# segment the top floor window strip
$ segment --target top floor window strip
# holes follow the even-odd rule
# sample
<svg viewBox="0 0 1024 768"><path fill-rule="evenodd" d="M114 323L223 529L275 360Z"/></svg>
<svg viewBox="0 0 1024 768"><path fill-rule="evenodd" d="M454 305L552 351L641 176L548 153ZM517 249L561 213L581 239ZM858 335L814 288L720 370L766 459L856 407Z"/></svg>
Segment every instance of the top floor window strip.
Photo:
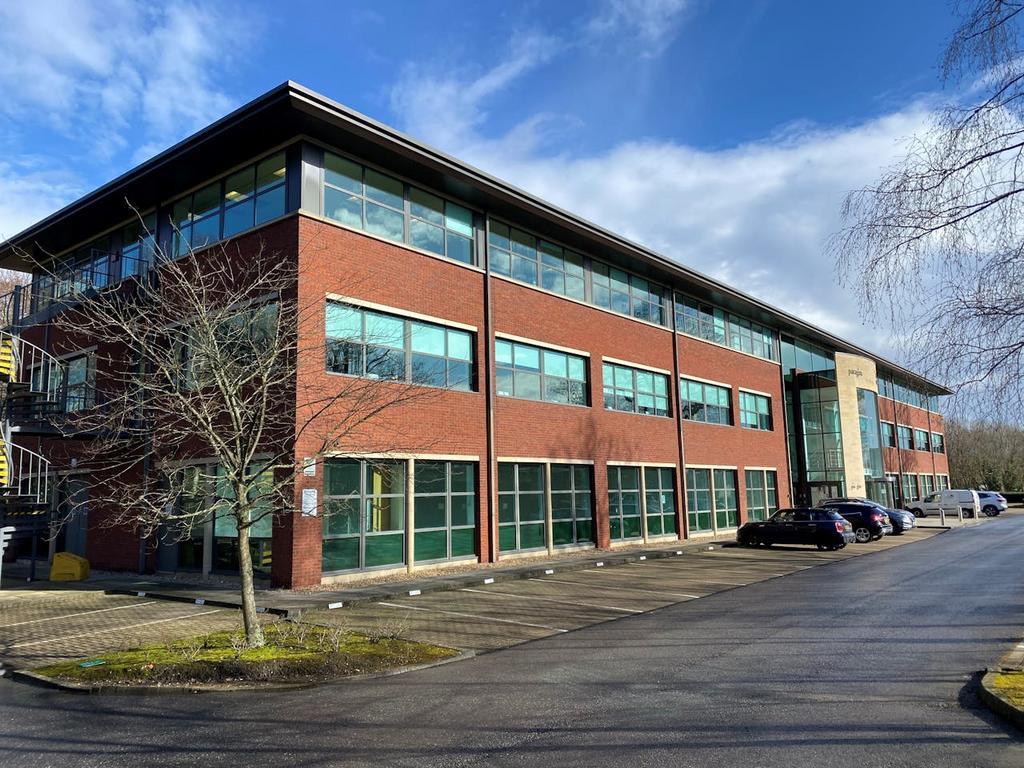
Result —
<svg viewBox="0 0 1024 768"><path fill-rule="evenodd" d="M491 270L498 274L625 315L663 326L667 324L667 290L643 278L593 259L492 218L489 223L488 256Z"/></svg>
<svg viewBox="0 0 1024 768"><path fill-rule="evenodd" d="M682 294L676 293L675 301L676 329L683 333L715 343L765 359L774 361L778 359L774 333L770 328Z"/></svg>
<svg viewBox="0 0 1024 768"><path fill-rule="evenodd" d="M330 152L324 152L323 204L325 217L381 237L400 242L467 264L475 264L473 214L469 209L383 173Z"/></svg>
<svg viewBox="0 0 1024 768"><path fill-rule="evenodd" d="M170 220L173 229L171 254L176 257L184 256L190 249L201 249L283 215L286 209L286 168L284 150L226 176L178 200L171 205Z"/></svg>
<svg viewBox="0 0 1024 768"><path fill-rule="evenodd" d="M933 411L937 410L937 398L928 395L892 377L879 375L878 377L879 395L912 406Z"/></svg>

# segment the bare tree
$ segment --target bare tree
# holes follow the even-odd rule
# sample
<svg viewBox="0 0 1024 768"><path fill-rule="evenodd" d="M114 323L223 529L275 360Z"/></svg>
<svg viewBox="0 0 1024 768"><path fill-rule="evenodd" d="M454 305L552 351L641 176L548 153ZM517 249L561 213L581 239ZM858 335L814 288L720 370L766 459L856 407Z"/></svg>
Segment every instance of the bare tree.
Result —
<svg viewBox="0 0 1024 768"><path fill-rule="evenodd" d="M842 209L848 227L831 239L830 248L845 281L858 287L866 316L887 315L905 357L919 369L975 397L980 394L989 407L1019 419L1024 401L1024 158L1024 61L1020 40L1024 3L1004 0L972 0L959 5L962 19L942 59L945 81L956 89L951 103L935 112L927 130L910 140L904 160L885 171L876 185L850 193Z"/></svg>
<svg viewBox="0 0 1024 768"><path fill-rule="evenodd" d="M951 479L955 488L985 488L1002 491L1015 491L1024 490L1024 430L1010 425L988 422L967 423L951 419L946 425L946 434L948 438Z"/></svg>
<svg viewBox="0 0 1024 768"><path fill-rule="evenodd" d="M65 457L90 478L90 503L105 510L104 526L133 526L141 535L183 540L210 519L229 525L237 539L243 620L248 644L257 647L264 642L256 609L250 539L255 526L296 513L296 480L306 468L332 455L370 453L387 455L397 443L402 420L391 416L404 404L430 396L431 389L411 384L390 348L373 344L372 331L326 347L323 338L325 295L299 300L299 254L226 245L169 256L155 249L153 269L132 270L136 276L98 290L86 285L61 299L69 304L55 319L56 353L96 347L95 381L77 389L64 381L67 414L55 420L64 435L82 438ZM344 360L355 375L333 377L327 388L320 377L328 354ZM63 510L65 518L74 513L74 504Z"/></svg>

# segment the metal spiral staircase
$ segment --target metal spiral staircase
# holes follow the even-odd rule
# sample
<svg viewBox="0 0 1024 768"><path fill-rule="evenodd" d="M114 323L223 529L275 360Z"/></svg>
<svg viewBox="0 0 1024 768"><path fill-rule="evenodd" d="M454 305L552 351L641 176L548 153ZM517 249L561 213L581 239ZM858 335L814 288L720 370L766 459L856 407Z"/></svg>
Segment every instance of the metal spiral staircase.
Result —
<svg viewBox="0 0 1024 768"><path fill-rule="evenodd" d="M60 363L46 351L20 337L13 325L0 329L0 392L2 396L2 420L0 424L0 525L14 525L18 535L32 535L45 529L49 523L50 489L50 465L45 457L12 439L21 429L18 422L27 418L38 418L54 409L58 404Z"/></svg>

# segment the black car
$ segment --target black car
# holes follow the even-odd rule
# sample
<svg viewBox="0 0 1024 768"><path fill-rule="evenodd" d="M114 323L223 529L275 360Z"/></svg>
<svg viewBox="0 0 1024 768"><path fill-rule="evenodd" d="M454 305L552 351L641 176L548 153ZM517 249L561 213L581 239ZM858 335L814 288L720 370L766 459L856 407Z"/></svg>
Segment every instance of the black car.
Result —
<svg viewBox="0 0 1024 768"><path fill-rule="evenodd" d="M855 541L855 536L849 523L839 514L832 510L813 508L781 509L766 520L746 523L737 532L737 543L742 546L771 546L775 544L798 544L815 545L822 550L838 550Z"/></svg>
<svg viewBox="0 0 1024 768"><path fill-rule="evenodd" d="M911 512L887 507L877 502L863 498L839 498L824 501L820 503L821 507L828 508L841 504L864 504L875 507L887 515L892 526L894 534L899 534L916 527L916 518Z"/></svg>
<svg viewBox="0 0 1024 768"><path fill-rule="evenodd" d="M885 509L872 503L846 501L840 502L828 503L827 508L839 513L851 524L858 543L865 543L882 538L884 535L893 533L893 528Z"/></svg>

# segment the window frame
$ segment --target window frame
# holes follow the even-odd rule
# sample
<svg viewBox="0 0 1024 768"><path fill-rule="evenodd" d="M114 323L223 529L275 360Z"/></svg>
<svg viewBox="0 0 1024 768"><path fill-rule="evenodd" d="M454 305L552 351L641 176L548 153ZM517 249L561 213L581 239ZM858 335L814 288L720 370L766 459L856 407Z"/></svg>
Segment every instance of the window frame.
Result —
<svg viewBox="0 0 1024 768"><path fill-rule="evenodd" d="M322 169L320 181L321 213L324 218L345 227L409 247L464 266L479 267L478 245L480 230L479 222L482 214L477 210L425 186L414 183L399 175L334 149L319 147L322 152ZM402 233L399 239L384 232L369 228L368 206L377 206L402 216ZM359 192L328 180L330 156L359 169ZM400 208L396 202L387 202L383 197L375 198L369 193L367 177L370 172L402 187L402 200ZM348 202L358 198L360 213L359 225L335 215L328 208L329 191L336 192ZM413 241L413 233L418 223L441 230L442 251L438 251ZM441 222L433 221L427 216L413 212L418 205L427 210L427 205L414 200L414 193L421 193L441 201L444 210L440 212ZM451 246L451 237L468 240L468 261L454 255ZM459 221L454 209L469 213L469 235L451 223Z"/></svg>
<svg viewBox="0 0 1024 768"><path fill-rule="evenodd" d="M325 369L328 374L354 377L380 381L394 381L458 392L478 392L478 380L476 332L428 320L410 317L396 313L362 306L337 299L327 299L325 303ZM401 378L385 376L371 376L368 367L371 361L367 351L371 349L401 350L403 374ZM331 335L329 326L331 305L359 313L360 335L359 339ZM446 383L444 386L416 380L414 362L416 355L444 361ZM402 347L386 343L387 339L379 338L372 340L368 335L368 317L402 323ZM443 331L445 350L443 356L414 349L414 333L416 326ZM469 360L452 356L450 350L452 334L468 336ZM468 365L468 376L465 387L452 386L450 382L451 365ZM332 358L337 359L339 354L344 356L341 360L355 360L357 348L360 373L332 369Z"/></svg>
<svg viewBox="0 0 1024 768"><path fill-rule="evenodd" d="M773 431L774 427L771 396L739 389L739 427L757 431ZM745 416L753 413L753 423L745 423ZM744 399L748 401L747 405L753 404L753 409L745 407ZM764 405L764 413L759 409L762 404Z"/></svg>
<svg viewBox="0 0 1024 768"><path fill-rule="evenodd" d="M734 426L732 387L728 385L719 384L686 377L680 376L679 386L680 408L681 420L718 426ZM726 421L707 419L712 407L717 413L723 408L717 395L714 403L709 402L708 397L709 389L719 394L726 392L727 405L725 415ZM700 386L701 390L701 400L695 400L690 397L690 385ZM704 417L700 418L694 418L695 412ZM695 411L696 406L700 406L700 411Z"/></svg>
<svg viewBox="0 0 1024 768"><path fill-rule="evenodd" d="M437 563L478 557L476 550L479 513L478 495L479 491L479 475L478 462L423 458L414 460L413 469L414 480L413 484L412 507L414 524L411 533L413 540L414 563ZM445 514L445 525L426 527L420 525L416 507L417 499L437 499L444 498ZM429 534L445 531L446 549L446 556L441 558L424 559L418 555L417 534ZM444 478L444 490L422 492L420 479L417 475L423 465L443 466ZM473 523L454 525L452 521L453 507L453 499L467 499L471 506ZM456 466L465 467L472 477L472 491L453 491L453 470ZM453 554L453 534L467 530L472 531L473 552Z"/></svg>
<svg viewBox="0 0 1024 768"><path fill-rule="evenodd" d="M495 347L495 394L499 397L587 408L591 407L589 357L532 343L505 338L498 336L494 339ZM517 393L517 371L538 377L539 397L531 397ZM536 370L524 365L520 367L517 363L516 349L521 349L537 353L538 366ZM547 373L548 355L560 355L565 357L565 376ZM567 401L547 397L549 380L564 381ZM506 394L500 390L501 372L507 372L512 385L512 394ZM501 362L502 356L498 345L507 345L510 349L511 363ZM581 385L582 402L572 402L573 383ZM583 372L583 379L573 377L572 368L574 363L582 364Z"/></svg>
<svg viewBox="0 0 1024 768"><path fill-rule="evenodd" d="M602 364L602 393L605 410L666 418L673 418L673 414L670 393L670 382L668 374L653 371L603 359ZM628 372L631 376L631 389L618 385L616 371ZM639 376L652 376L652 389L648 392L641 392L639 385ZM639 401L641 396L648 396L653 399L654 412L642 411ZM628 396L619 393L632 392L632 409L628 409L615 407L619 400ZM665 413L657 413L658 398L663 398L665 405ZM664 395L657 392L659 381L664 381Z"/></svg>

